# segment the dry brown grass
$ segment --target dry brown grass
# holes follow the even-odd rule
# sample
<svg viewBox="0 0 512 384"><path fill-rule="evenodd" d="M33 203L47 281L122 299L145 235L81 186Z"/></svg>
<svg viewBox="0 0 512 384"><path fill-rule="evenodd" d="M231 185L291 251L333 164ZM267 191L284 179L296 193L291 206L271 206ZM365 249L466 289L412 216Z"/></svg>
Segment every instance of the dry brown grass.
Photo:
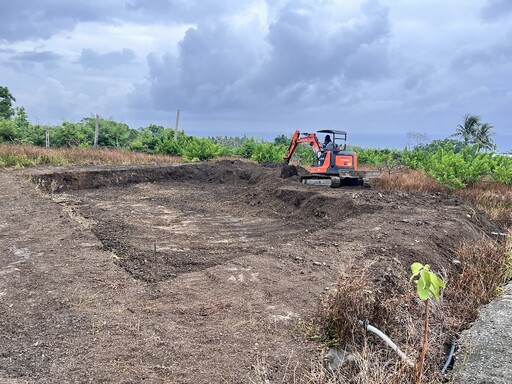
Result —
<svg viewBox="0 0 512 384"><path fill-rule="evenodd" d="M508 186L503 184L492 182L477 182L464 189L453 192L455 194L471 202L480 209L484 211L492 218L505 227L512 227L512 186Z"/></svg>
<svg viewBox="0 0 512 384"><path fill-rule="evenodd" d="M320 383L414 383L415 370L411 368L379 338L364 329L357 321L367 319L369 323L387 334L408 357L412 362L417 360L421 344L424 304L416 296L413 285L409 283L409 274L400 264L393 265L393 286L384 283L371 274L373 269L378 272L378 266L371 266L350 268L349 272L341 274L336 289L326 302L324 308L324 315L320 320L320 326L330 344L339 345L353 353L354 361L332 374L324 372L325 381L311 380ZM437 366L444 353L444 345L448 336L443 330L445 312L441 303L431 303L431 319L435 319L430 329L428 357L425 384L438 382L440 375ZM312 377L320 377L321 371L317 371Z"/></svg>
<svg viewBox="0 0 512 384"><path fill-rule="evenodd" d="M349 272L341 274L336 289L326 302L320 324L329 345L341 345L353 354L355 362L345 365L332 375L317 369L310 382L321 383L414 383L414 370L410 368L378 338L364 331L357 321L366 319L390 337L413 361L417 361L420 352L424 314L424 303L417 296L413 285L409 283L409 271L389 261L394 277L394 285L390 286L372 277L373 266L350 268ZM443 270L439 273L447 283L441 302L430 301L428 348L423 383L438 383L443 381L440 371L446 357L447 348L452 338L471 325L478 313L479 308L489 302L497 296L508 279L512 278L512 238L510 233L505 242L486 237L474 243L462 243L454 252L454 257L461 263L447 266L448 270Z"/></svg>
<svg viewBox="0 0 512 384"><path fill-rule="evenodd" d="M453 194L473 203L476 207L484 211L493 219L504 227L512 227L512 186L509 186L494 182L478 182L460 190L452 191L442 186L430 177L419 171L411 170L406 170L391 174L383 174L380 179L372 181L372 185L378 189L398 190L408 192L437 193Z"/></svg>
<svg viewBox="0 0 512 384"><path fill-rule="evenodd" d="M35 165L94 165L107 164L117 165L140 164L172 163L181 162L181 158L164 155L153 155L130 151L105 149L101 148L61 148L55 149L24 145L0 145L0 166L15 167L21 167Z"/></svg>
<svg viewBox="0 0 512 384"><path fill-rule="evenodd" d="M455 251L455 257L460 263L457 271L452 273L449 277L448 285L449 289L446 290L446 299L450 301L450 308L453 331L458 332L477 318L479 308L483 305L488 303L498 295L504 285L510 277L510 241L497 242L488 238L483 238L475 243L464 243Z"/></svg>
<svg viewBox="0 0 512 384"><path fill-rule="evenodd" d="M388 174L383 173L380 178L371 183L377 188L383 189L398 190L406 192L440 193L447 193L449 190L438 183L430 177L419 171L407 169L396 173Z"/></svg>

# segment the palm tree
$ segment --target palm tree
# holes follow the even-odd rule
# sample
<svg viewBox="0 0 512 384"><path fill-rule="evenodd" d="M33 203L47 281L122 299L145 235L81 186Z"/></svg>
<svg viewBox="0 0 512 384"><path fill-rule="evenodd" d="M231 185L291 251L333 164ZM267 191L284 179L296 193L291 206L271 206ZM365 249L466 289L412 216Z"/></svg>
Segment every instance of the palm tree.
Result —
<svg viewBox="0 0 512 384"><path fill-rule="evenodd" d="M482 119L479 116L467 114L464 119L464 123L458 125L456 129L456 133L451 136L458 136L462 137L466 145L472 144L476 143L474 141L478 128L481 124L480 120Z"/></svg>
<svg viewBox="0 0 512 384"><path fill-rule="evenodd" d="M480 116L467 114L464 119L464 123L457 126L455 134L451 135L451 137L457 136L462 137L465 145L477 145L477 150L494 150L496 147L491 138L494 133L492 132L493 126L488 123L482 123Z"/></svg>
<svg viewBox="0 0 512 384"><path fill-rule="evenodd" d="M488 150L492 150L496 149L496 145L492 142L491 136L495 133L492 132L493 126L488 123L484 123L479 126L474 137L474 141L477 146L478 151L482 150L486 151Z"/></svg>

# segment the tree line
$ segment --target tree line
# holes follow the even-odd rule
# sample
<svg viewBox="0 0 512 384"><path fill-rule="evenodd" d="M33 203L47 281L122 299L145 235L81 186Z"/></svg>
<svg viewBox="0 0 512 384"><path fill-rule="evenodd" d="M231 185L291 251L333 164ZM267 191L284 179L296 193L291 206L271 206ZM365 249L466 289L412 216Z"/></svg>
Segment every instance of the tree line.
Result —
<svg viewBox="0 0 512 384"><path fill-rule="evenodd" d="M377 149L354 147L350 148L358 153L360 163L373 165L390 171L400 166L405 166L423 170L442 184L451 188L460 188L488 174L497 181L512 184L512 159L491 153L496 147L492 139L493 131L492 125L482 122L479 116L469 114L464 117L464 121L456 127L455 133L443 140L436 140L429 143L418 142L414 147L401 150ZM252 159L260 163L281 162L288 149L290 138L282 134L271 141L266 141L244 136L240 137L216 136L203 138L187 135L183 131L152 124L138 129L132 129L126 124L109 119L99 118L99 126L98 145L102 147L136 151L152 154L164 154L183 157L186 161L202 161L217 157L238 157ZM95 117L88 117L76 122L64 122L55 126L31 124L23 107L12 107L16 100L6 87L0 87L0 143L11 143L44 146L50 141L52 147L89 147L93 145L96 121ZM308 145L300 145L294 155L305 165L313 164L314 159L313 151ZM415 134L419 137L425 135Z"/></svg>

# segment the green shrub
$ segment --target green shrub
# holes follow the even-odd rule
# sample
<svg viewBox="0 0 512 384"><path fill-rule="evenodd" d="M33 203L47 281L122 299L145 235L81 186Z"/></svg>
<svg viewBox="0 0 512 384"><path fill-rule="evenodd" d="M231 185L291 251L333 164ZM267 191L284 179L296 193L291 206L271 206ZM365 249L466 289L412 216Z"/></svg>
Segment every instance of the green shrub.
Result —
<svg viewBox="0 0 512 384"><path fill-rule="evenodd" d="M282 145L277 145L273 143L258 143L255 147L252 157L252 159L260 163L268 164L269 163L277 163L282 162L284 157L286 153L286 148Z"/></svg>
<svg viewBox="0 0 512 384"><path fill-rule="evenodd" d="M218 156L220 152L220 146L217 144L213 144L209 139L203 138L191 137L191 139L185 143L182 149L182 153L184 160L189 161L204 161Z"/></svg>
<svg viewBox="0 0 512 384"><path fill-rule="evenodd" d="M238 155L243 158L252 158L253 155L256 148L257 143L255 139L251 138L252 139L245 139L237 149L236 151L237 155Z"/></svg>
<svg viewBox="0 0 512 384"><path fill-rule="evenodd" d="M498 155L492 159L491 166L492 168L491 172L491 176L495 181L503 183L507 185L512 185L512 158L507 157Z"/></svg>

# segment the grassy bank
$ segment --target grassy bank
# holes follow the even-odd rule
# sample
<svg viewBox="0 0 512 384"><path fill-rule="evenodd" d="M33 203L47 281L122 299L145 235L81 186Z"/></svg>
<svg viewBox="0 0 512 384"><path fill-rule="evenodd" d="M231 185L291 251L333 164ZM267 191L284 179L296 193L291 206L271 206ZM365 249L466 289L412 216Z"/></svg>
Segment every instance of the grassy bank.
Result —
<svg viewBox="0 0 512 384"><path fill-rule="evenodd" d="M0 147L0 167L7 167L20 168L29 166L44 165L53 165L57 166L68 165L102 165L100 164L113 165L146 164L167 163L172 163L181 162L181 158L159 154L153 155L131 151L96 148L82 148L74 147L53 149L22 145L10 145L2 144Z"/></svg>

